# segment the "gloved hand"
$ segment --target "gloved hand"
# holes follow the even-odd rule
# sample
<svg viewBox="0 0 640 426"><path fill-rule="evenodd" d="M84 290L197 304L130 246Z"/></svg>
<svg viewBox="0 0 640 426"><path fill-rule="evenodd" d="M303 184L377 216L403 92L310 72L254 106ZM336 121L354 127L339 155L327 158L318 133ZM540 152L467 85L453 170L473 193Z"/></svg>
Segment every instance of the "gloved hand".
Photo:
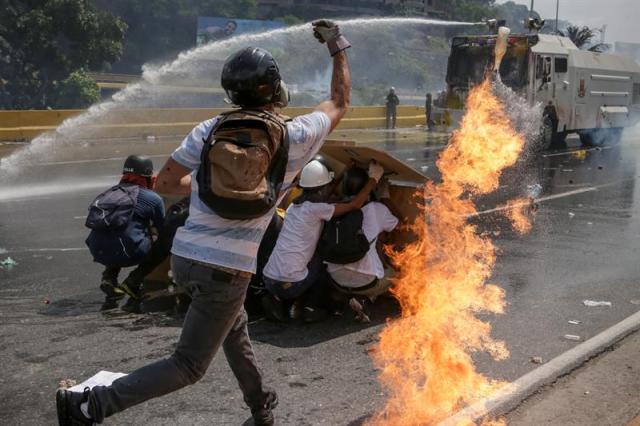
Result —
<svg viewBox="0 0 640 426"><path fill-rule="evenodd" d="M377 195L379 199L389 199L390 197L390 188L388 180L386 178L382 178L378 183L376 190Z"/></svg>
<svg viewBox="0 0 640 426"><path fill-rule="evenodd" d="M368 174L369 178L373 179L377 182L379 182L382 177L384 173L384 171L383 167L376 163L372 161L369 165Z"/></svg>
<svg viewBox="0 0 640 426"><path fill-rule="evenodd" d="M312 24L314 35L319 41L321 43L327 43L331 56L334 56L338 53L350 47L351 46L347 39L341 34L339 26L330 20L315 20Z"/></svg>

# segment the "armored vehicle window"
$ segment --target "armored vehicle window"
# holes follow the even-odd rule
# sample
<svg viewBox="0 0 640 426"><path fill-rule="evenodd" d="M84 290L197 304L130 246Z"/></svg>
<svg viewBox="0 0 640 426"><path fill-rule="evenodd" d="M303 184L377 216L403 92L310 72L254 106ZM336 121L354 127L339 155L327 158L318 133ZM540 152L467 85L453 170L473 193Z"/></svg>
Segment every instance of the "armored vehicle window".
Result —
<svg viewBox="0 0 640 426"><path fill-rule="evenodd" d="M556 57L555 60L555 72L558 73L566 73L568 70L568 62L567 58L563 57Z"/></svg>

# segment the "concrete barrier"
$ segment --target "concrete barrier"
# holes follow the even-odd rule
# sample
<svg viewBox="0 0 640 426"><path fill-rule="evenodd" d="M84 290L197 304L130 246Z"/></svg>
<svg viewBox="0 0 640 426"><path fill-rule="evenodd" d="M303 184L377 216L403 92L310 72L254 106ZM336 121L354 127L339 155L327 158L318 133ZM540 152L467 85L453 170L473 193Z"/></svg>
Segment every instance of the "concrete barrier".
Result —
<svg viewBox="0 0 640 426"><path fill-rule="evenodd" d="M98 137L134 137L150 135L161 136L184 136L198 123L227 109L220 108L159 109L139 109L119 110L106 113L101 118L99 124L88 124L82 126L87 138ZM86 110L31 110L19 111L7 110L0 112L0 141L16 141L31 140L45 132L55 130L64 120L82 114ZM338 128L343 129L381 128L385 126L385 107L380 106L351 107ZM425 123L424 108L415 106L398 106L397 127L412 127ZM285 114L293 117L310 112L313 108L293 107L283 110Z"/></svg>

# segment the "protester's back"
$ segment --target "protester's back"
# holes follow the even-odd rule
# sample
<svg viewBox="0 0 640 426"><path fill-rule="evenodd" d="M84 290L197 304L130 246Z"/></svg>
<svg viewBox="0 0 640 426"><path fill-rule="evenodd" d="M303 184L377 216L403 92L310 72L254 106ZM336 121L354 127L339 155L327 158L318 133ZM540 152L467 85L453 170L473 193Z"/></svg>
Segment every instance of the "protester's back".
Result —
<svg viewBox="0 0 640 426"><path fill-rule="evenodd" d="M92 228L86 242L95 261L106 266L116 265L122 267L137 265L150 250L152 244L151 231L151 226L160 227L164 220L164 205L160 196L148 188L150 184L150 176L144 176L128 171L126 162L121 182L96 198L90 207L90 212L87 223L88 227ZM115 191L125 193L136 198L131 200L124 196L120 197L121 203L120 209L130 210L129 217L121 226L96 226L92 218L92 213L99 209L101 201L104 200L103 194L108 195ZM118 210L118 206L114 204L113 209Z"/></svg>
<svg viewBox="0 0 640 426"><path fill-rule="evenodd" d="M379 202L371 202L362 207L363 219L362 229L367 240L371 242L369 249L365 256L361 259L355 262L347 264L336 264L328 263L327 269L333 279L341 285L347 287L358 287L368 284L376 279L382 279L384 276L384 268L376 247L377 240L380 234L384 232L390 232L396 227L398 220L385 205Z"/></svg>

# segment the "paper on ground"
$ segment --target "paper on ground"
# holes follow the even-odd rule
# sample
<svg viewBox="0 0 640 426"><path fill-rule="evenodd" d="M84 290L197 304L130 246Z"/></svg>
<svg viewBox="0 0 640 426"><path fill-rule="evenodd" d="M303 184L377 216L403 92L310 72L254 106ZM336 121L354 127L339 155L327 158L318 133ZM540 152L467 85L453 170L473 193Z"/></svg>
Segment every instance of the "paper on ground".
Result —
<svg viewBox="0 0 640 426"><path fill-rule="evenodd" d="M585 300L584 299L583 304L588 307L599 307L603 306L610 307L612 306L612 303L608 301L597 301L589 300Z"/></svg>
<svg viewBox="0 0 640 426"><path fill-rule="evenodd" d="M87 386L91 389L95 386L107 386L111 385L113 381L122 377L126 376L126 374L106 371L101 371L96 374L90 378L81 383L74 386L68 389L69 391L82 393Z"/></svg>

